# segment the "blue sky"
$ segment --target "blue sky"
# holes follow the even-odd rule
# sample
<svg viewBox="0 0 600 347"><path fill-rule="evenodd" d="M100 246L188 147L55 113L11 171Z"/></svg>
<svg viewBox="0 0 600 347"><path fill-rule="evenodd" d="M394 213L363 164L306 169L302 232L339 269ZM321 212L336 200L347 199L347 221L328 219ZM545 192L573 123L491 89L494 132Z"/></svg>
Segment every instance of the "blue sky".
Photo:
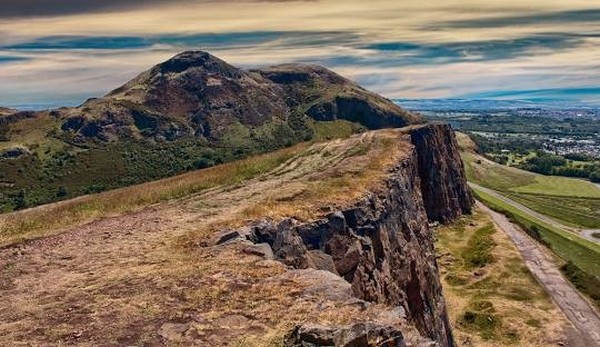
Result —
<svg viewBox="0 0 600 347"><path fill-rule="evenodd" d="M204 49L240 67L255 67L288 62L297 62L322 64L389 98L473 98L556 100L600 104L600 7L596 0L571 0L518 1L512 0L426 2L414 0L371 0L254 1L154 0L149 1L117 0L84 1L74 0L4 0L0 15L0 106L40 108L79 104L87 98L103 95L148 68L183 50Z"/></svg>

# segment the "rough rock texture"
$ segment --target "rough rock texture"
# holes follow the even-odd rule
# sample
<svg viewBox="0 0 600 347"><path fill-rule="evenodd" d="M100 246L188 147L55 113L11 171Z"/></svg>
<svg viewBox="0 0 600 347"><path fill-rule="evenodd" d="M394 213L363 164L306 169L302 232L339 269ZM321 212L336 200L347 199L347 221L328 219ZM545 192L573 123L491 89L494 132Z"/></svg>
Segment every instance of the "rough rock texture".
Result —
<svg viewBox="0 0 600 347"><path fill-rule="evenodd" d="M474 202L466 182L466 177L458 149L458 145L454 134L448 124L437 124L433 126L420 127L410 132L412 142L417 150L418 167L424 204L428 216L431 221L447 222L462 214L470 213Z"/></svg>
<svg viewBox="0 0 600 347"><path fill-rule="evenodd" d="M287 345L295 347L316 347L320 346L351 347L376 346L387 347L406 347L402 333L393 327L389 326L384 326L368 323L358 323L350 326L333 328L316 325L305 325L295 328L287 339Z"/></svg>
<svg viewBox="0 0 600 347"><path fill-rule="evenodd" d="M441 287L433 246L433 238L428 226L429 219L447 221L469 211L472 203L472 199L465 181L461 161L456 159L459 151L450 128L444 125L428 125L408 131L414 143L414 149L408 158L399 163L391 170L383 188L373 192L349 208L333 212L325 218L309 223L301 223L293 219L287 219L277 223L265 221L255 226L249 237L253 242L271 244L276 258L288 265L297 268L314 268L338 274L351 284L354 294L362 300L402 307L421 334L437 342L442 346L453 346L453 340ZM441 198L432 193L436 189L440 192ZM334 346L347 346L341 343Z"/></svg>

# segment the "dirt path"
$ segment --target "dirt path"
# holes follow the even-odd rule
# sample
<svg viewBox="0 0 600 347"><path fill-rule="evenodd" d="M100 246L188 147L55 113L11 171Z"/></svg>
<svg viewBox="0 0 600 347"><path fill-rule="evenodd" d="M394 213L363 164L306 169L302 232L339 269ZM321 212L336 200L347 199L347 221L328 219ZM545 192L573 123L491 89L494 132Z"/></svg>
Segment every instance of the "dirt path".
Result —
<svg viewBox="0 0 600 347"><path fill-rule="evenodd" d="M468 182L470 186L503 201L504 202L541 221L560 229L573 233L573 234L593 242L600 244L600 238L593 237L593 234L600 232L600 230L592 229L579 229L564 225L556 220L545 215L537 212L505 196L494 190L487 188L481 186L471 182Z"/></svg>
<svg viewBox="0 0 600 347"><path fill-rule="evenodd" d="M578 332L578 336L574 335L570 345L580 347L600 346L600 315L562 276L555 263L545 254L537 243L516 226L509 221L505 216L490 209L478 201L477 203L480 208L491 216L497 226L510 237L524 257L526 265L558 306L572 323Z"/></svg>

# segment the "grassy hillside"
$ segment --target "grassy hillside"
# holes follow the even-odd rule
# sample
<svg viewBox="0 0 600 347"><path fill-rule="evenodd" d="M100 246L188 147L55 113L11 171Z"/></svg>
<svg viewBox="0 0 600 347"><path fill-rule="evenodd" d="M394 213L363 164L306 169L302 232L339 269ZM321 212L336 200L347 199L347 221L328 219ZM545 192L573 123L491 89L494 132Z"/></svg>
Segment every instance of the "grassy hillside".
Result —
<svg viewBox="0 0 600 347"><path fill-rule="evenodd" d="M360 164L361 170L356 170L356 165L351 173L344 173L338 169L326 176L324 169L320 177L309 182L306 188L290 197L277 200L270 199L245 209L240 217L244 219L262 216L274 216L278 213L293 215L297 218L309 217L319 209L311 206L314 202L334 204L353 198L364 193L364 187L377 182L375 175L385 175L384 167L394 160L393 154L399 152L403 144L396 141L398 134L391 130L390 140L384 131L376 134L370 133L355 136L340 142L306 142L272 152L156 181L96 194L16 212L0 215L0 246L59 232L70 227L104 217L118 215L142 209L151 205L185 197L191 197L215 189L226 189L238 187L244 182L267 174L278 177L298 169L297 165L305 165L309 157L320 165L325 165L329 162L337 164L345 159L370 156ZM339 127L335 127L336 131L330 132L331 123L318 131L327 138L337 138L343 135L348 138L351 134L341 132ZM350 125L349 130L355 129Z"/></svg>
<svg viewBox="0 0 600 347"><path fill-rule="evenodd" d="M493 189L510 198L538 212L551 217L567 225L585 228L600 228L600 187L587 181L562 177L545 176L501 165L475 154L473 143L463 134L459 134L458 138L462 148L462 155L468 179L482 186ZM588 296L600 307L600 249L599 245L574 235L570 232L541 221L495 197L475 189L476 197L490 207L505 214L522 227L533 237L548 247L565 262L563 272L575 286Z"/></svg>
<svg viewBox="0 0 600 347"><path fill-rule="evenodd" d="M475 190L476 197L491 208L504 214L527 231L533 237L548 247L564 261L562 269L565 275L580 291L586 295L600 308L600 266L600 245L596 244L540 221L494 197L481 191Z"/></svg>
<svg viewBox="0 0 600 347"><path fill-rule="evenodd" d="M283 126L279 128L272 123L249 131L247 127L231 125L221 140L216 143L210 143L195 138L181 139L176 142L153 142L140 139L123 139L117 142L107 144L92 142L80 144L58 135L58 119L48 115L39 118L25 120L2 126L6 129L4 141L0 140L0 212L7 212L87 194L95 193L172 176L188 171L205 168L292 145L307 140L325 140L340 137L363 131L364 127L347 121L339 120L328 122L307 121L305 131L293 133ZM16 149L24 149L18 156L11 158L2 158L2 153Z"/></svg>

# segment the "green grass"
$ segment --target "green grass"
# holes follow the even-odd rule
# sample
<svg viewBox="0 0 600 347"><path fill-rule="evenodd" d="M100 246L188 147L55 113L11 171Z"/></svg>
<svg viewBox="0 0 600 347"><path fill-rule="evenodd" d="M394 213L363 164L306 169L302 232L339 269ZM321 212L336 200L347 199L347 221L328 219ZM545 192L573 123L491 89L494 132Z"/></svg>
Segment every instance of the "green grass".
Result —
<svg viewBox="0 0 600 347"><path fill-rule="evenodd" d="M490 236L495 232L494 226L490 223L476 230L469 239L466 246L461 254L465 265L465 268L469 270L482 267L492 262L494 258L491 252L495 245L494 239Z"/></svg>
<svg viewBox="0 0 600 347"><path fill-rule="evenodd" d="M556 176L535 175L535 182L527 185L514 187L510 190L520 193L539 194L572 197L579 197L600 198L600 188L590 182L585 180Z"/></svg>
<svg viewBox="0 0 600 347"><path fill-rule="evenodd" d="M596 277L590 275L578 268L576 265L569 261L561 267L561 270L573 285L581 291L587 293L588 295L593 301L598 308L600 308L600 280Z"/></svg>
<svg viewBox="0 0 600 347"><path fill-rule="evenodd" d="M475 194L477 198L493 209L505 214L515 222L528 230L535 230L539 235L539 239L563 259L570 261L585 272L600 279L600 245L594 243L581 238L566 231L559 229L540 221L504 202L490 195L475 189Z"/></svg>
<svg viewBox="0 0 600 347"><path fill-rule="evenodd" d="M560 221L569 226L591 229L596 229L600 228L600 199L590 198L558 197L549 197L545 195L535 194L528 194L506 193L505 195L511 199L520 203L534 210Z"/></svg>
<svg viewBox="0 0 600 347"><path fill-rule="evenodd" d="M322 141L334 139L347 137L353 134L365 131L366 129L362 126L356 123L344 120L337 120L333 121L329 121L313 122L312 125L315 133L314 140L318 141Z"/></svg>
<svg viewBox="0 0 600 347"><path fill-rule="evenodd" d="M437 231L436 253L441 256L439 261L440 271L443 276L444 295L448 303L451 320L457 338L463 340L468 336L476 346L479 338L491 345L515 345L517 341L525 345L535 339L532 334L540 334L540 329L526 324L527 320L545 321L552 316L547 315L547 307L551 306L550 299L529 272L522 259L506 235L497 232L489 216L476 209L473 215L462 218L450 225L440 227ZM529 309L526 314L521 313L525 308Z"/></svg>
<svg viewBox="0 0 600 347"><path fill-rule="evenodd" d="M600 228L600 187L584 180L554 176L546 176L504 166L493 162L487 161L479 156L469 152L462 153L468 180L482 186L496 190L510 198L540 213L550 216L567 225L582 228Z"/></svg>
<svg viewBox="0 0 600 347"><path fill-rule="evenodd" d="M521 186L532 184L536 182L535 178L535 174L501 165L484 159L474 154L467 152L463 152L462 155L468 180L489 188L502 191Z"/></svg>
<svg viewBox="0 0 600 347"><path fill-rule="evenodd" d="M555 176L546 176L502 165L486 160L479 156L474 154L466 152L462 154L468 179L468 180L488 188L501 191L509 191L518 193L537 194L552 196L574 197L600 198L600 188L596 185L586 180Z"/></svg>

